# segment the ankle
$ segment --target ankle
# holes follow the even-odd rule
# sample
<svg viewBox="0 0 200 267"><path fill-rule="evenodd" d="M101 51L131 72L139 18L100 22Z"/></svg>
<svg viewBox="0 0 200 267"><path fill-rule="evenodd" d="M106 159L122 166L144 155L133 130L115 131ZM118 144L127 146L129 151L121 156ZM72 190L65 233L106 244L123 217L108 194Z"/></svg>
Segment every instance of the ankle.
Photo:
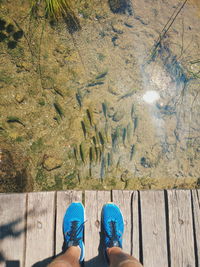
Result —
<svg viewBox="0 0 200 267"><path fill-rule="evenodd" d="M122 251L123 250L119 247L110 247L112 248L107 248L106 251L108 256L110 256L112 254L121 253Z"/></svg>
<svg viewBox="0 0 200 267"><path fill-rule="evenodd" d="M80 259L81 253L81 248L78 246L70 246L72 247L68 247L65 253L69 255L69 254L74 256L75 258Z"/></svg>

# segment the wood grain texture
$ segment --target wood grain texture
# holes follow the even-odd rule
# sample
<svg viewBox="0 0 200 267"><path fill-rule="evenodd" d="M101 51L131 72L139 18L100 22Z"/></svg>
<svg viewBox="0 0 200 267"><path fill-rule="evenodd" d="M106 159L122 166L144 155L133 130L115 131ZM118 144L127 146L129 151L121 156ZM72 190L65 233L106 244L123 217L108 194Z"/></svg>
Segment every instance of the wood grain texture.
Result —
<svg viewBox="0 0 200 267"><path fill-rule="evenodd" d="M23 266L24 262L25 241L26 221L25 223L26 203L26 194L0 194L0 255L2 259L0 263L2 267L6 266L6 261L15 261L19 262L19 266Z"/></svg>
<svg viewBox="0 0 200 267"><path fill-rule="evenodd" d="M169 229L170 247L171 263L171 267L176 267L178 266L183 267L188 266L186 267L191 267L195 266L194 240L193 226L192 215L191 198L191 194L190 190L168 190L167 193L168 197L169 215Z"/></svg>
<svg viewBox="0 0 200 267"><path fill-rule="evenodd" d="M85 248L86 252L85 257L85 265L86 267L93 266L98 267L103 266L107 266L102 253L102 246L99 246L100 244L101 219L101 212L103 205L110 201L111 201L111 196L110 191L85 191L85 205L86 213L85 234Z"/></svg>
<svg viewBox="0 0 200 267"><path fill-rule="evenodd" d="M54 241L55 218L55 192L39 192L35 193L28 193L28 203L27 208L28 212L27 221L28 230L26 238L26 249L25 262L25 266L31 266L36 263L52 257L54 253L54 247L55 239Z"/></svg>
<svg viewBox="0 0 200 267"><path fill-rule="evenodd" d="M194 225L195 238L196 248L196 252L198 260L198 266L200 266L200 191L199 189L197 190L192 190L192 197L193 207Z"/></svg>
<svg viewBox="0 0 200 267"><path fill-rule="evenodd" d="M168 206L165 204L164 191L143 191L137 192L116 190L112 192L112 200L121 208L125 221L124 250L138 258L139 254L139 238L142 237L142 246L144 267L168 266L167 243L166 231L168 231L171 267L192 267L200 265L200 190L168 190L166 196ZM56 255L62 251L63 240L62 227L63 217L66 209L72 201L82 201L82 192L78 191L68 191L64 192L45 192L22 194L0 194L0 256L5 259L0 263L0 266L6 266L6 261L17 261L21 266L32 267L47 266L56 251ZM102 255L102 246L99 247L100 239L100 226L102 206L107 202L111 201L111 191L85 191L85 209L87 222L85 224L85 244L86 250L85 267L93 267L108 266ZM198 258L198 263L194 261Z"/></svg>
<svg viewBox="0 0 200 267"><path fill-rule="evenodd" d="M194 225L195 239L197 259L198 259L198 267L200 264L200 190L192 190L192 195L193 207Z"/></svg>
<svg viewBox="0 0 200 267"><path fill-rule="evenodd" d="M166 227L165 205L164 192L162 191L140 191L141 213L142 238L143 252L143 261L144 267L153 267L168 266L167 240Z"/></svg>
<svg viewBox="0 0 200 267"><path fill-rule="evenodd" d="M132 235L131 228L132 230L131 213L132 215L131 206L132 198L132 193L131 191L119 190L113 190L112 192L112 196L113 202L117 205L118 205L122 212L124 218L124 222L125 228L123 238L123 250L128 253L131 254L132 250L131 243Z"/></svg>
<svg viewBox="0 0 200 267"><path fill-rule="evenodd" d="M132 213L132 222L131 220L132 228L132 249L131 254L139 260L139 249L140 251L139 242L139 222L138 205L138 193L137 191L133 191L132 196L132 201L131 205Z"/></svg>
<svg viewBox="0 0 200 267"><path fill-rule="evenodd" d="M59 254L62 250L64 238L63 240L63 232L62 228L63 220L64 215L67 208L72 202L77 201L82 202L82 191L74 191L71 190L67 191L63 191L57 192L56 205L56 254Z"/></svg>

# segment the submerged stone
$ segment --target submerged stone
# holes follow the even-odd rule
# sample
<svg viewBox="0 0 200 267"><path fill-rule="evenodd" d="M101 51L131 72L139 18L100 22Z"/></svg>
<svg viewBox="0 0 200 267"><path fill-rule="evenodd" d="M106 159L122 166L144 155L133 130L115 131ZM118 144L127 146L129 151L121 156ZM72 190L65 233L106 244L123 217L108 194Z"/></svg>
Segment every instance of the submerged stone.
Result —
<svg viewBox="0 0 200 267"><path fill-rule="evenodd" d="M130 0L110 0L108 1L111 11L114 13L124 14L133 15L132 5Z"/></svg>
<svg viewBox="0 0 200 267"><path fill-rule="evenodd" d="M61 167L62 163L62 160L59 159L53 156L44 155L43 162L42 164L44 169L48 170L49 171L53 170L57 168Z"/></svg>
<svg viewBox="0 0 200 267"><path fill-rule="evenodd" d="M118 111L114 113L113 117L113 121L117 122L121 120L124 116L124 114L120 111Z"/></svg>

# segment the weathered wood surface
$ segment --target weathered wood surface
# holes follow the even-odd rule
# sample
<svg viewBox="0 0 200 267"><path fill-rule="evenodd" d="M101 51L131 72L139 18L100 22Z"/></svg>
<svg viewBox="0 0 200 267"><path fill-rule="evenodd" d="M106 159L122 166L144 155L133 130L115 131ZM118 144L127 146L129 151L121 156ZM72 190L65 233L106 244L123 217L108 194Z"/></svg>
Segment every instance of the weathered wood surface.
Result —
<svg viewBox="0 0 200 267"><path fill-rule="evenodd" d="M42 261L45 258L51 257L54 253L54 246L55 242L54 238L55 220L55 192L42 192L38 193L32 193L28 194L27 209L27 228L28 230L26 236L25 262L25 266L31 266L38 261Z"/></svg>
<svg viewBox="0 0 200 267"><path fill-rule="evenodd" d="M130 254L131 254L132 250L132 220L132 198L132 192L130 191L124 191L114 190L112 193L112 198L114 203L118 205L122 212L124 219L125 228L124 235L123 245L124 251Z"/></svg>
<svg viewBox="0 0 200 267"><path fill-rule="evenodd" d="M194 219L194 238L195 244L194 244L196 248L196 252L197 266L200 266L200 190L192 190L192 203Z"/></svg>
<svg viewBox="0 0 200 267"><path fill-rule="evenodd" d="M170 250L170 254L171 266L191 266L191 267L195 266L195 258L194 237L193 220L192 215L191 192L184 190L169 190L167 193L168 198L169 220L169 232Z"/></svg>
<svg viewBox="0 0 200 267"><path fill-rule="evenodd" d="M85 250L86 252L85 257L86 265L87 267L92 266L106 266L106 263L102 252L102 246L98 246L100 245L101 223L101 212L103 205L107 202L111 201L111 195L109 191L86 191L85 194L85 206L86 220L87 220L85 224Z"/></svg>
<svg viewBox="0 0 200 267"><path fill-rule="evenodd" d="M199 190L177 190L157 191L127 191L116 190L112 191L87 191L45 192L22 194L0 194L0 266L6 267L11 266L39 267L46 266L51 261L52 257L62 252L63 239L62 226L62 222L65 211L68 205L74 201L82 201L85 205L86 222L85 223L85 246L86 250L85 259L85 267L93 266L98 267L107 265L103 256L100 240L101 236L101 211L104 204L110 201L115 202L121 209L123 213L125 222L124 245L124 250L138 258L140 257L145 267L149 266L192 267L200 266L200 205Z"/></svg>
<svg viewBox="0 0 200 267"><path fill-rule="evenodd" d="M140 192L141 214L142 239L142 244L143 260L144 266L153 267L168 266L167 238L166 225L165 206L164 191L144 191Z"/></svg>
<svg viewBox="0 0 200 267"><path fill-rule="evenodd" d="M6 262L9 258L9 261L17 261L21 267L24 263L25 238L25 229L26 225L25 223L26 203L26 194L11 194L13 195L0 194L0 266L6 266Z"/></svg>

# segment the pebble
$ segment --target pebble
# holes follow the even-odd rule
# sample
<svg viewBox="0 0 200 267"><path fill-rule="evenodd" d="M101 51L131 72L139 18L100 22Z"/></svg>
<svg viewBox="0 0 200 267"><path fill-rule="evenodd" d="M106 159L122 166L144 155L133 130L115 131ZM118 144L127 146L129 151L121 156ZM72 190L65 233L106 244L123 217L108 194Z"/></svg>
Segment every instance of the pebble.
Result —
<svg viewBox="0 0 200 267"><path fill-rule="evenodd" d="M117 122L121 120L124 116L124 114L120 111L118 111L114 113L113 117L113 121Z"/></svg>
<svg viewBox="0 0 200 267"><path fill-rule="evenodd" d="M119 34L123 34L124 30L122 25L120 24L112 24L112 28L114 32Z"/></svg>
<svg viewBox="0 0 200 267"><path fill-rule="evenodd" d="M25 97L25 95L23 94L17 93L19 94L16 94L15 98L18 103L22 103L24 101Z"/></svg>
<svg viewBox="0 0 200 267"><path fill-rule="evenodd" d="M142 157L140 161L141 165L146 168L151 168L152 166L151 162L150 162L149 158L143 157Z"/></svg>
<svg viewBox="0 0 200 267"><path fill-rule="evenodd" d="M62 163L62 160L59 159L53 156L49 156L45 155L43 159L43 163L42 164L44 169L48 170L49 171L53 170L57 168L61 167Z"/></svg>

